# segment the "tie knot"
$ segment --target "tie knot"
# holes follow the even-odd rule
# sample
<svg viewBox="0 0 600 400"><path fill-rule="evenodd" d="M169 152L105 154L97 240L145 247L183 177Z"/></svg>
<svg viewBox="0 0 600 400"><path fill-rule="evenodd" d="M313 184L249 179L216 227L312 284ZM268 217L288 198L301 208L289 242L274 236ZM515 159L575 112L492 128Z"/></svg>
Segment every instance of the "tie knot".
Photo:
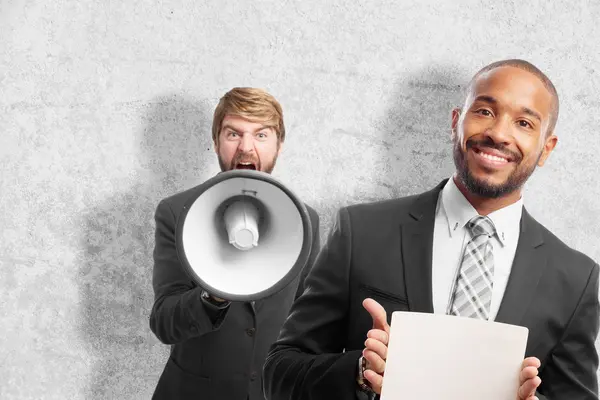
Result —
<svg viewBox="0 0 600 400"><path fill-rule="evenodd" d="M469 221L467 225L473 236L474 237L482 235L486 235L490 237L494 235L496 231L495 227L491 219L486 216L476 216Z"/></svg>

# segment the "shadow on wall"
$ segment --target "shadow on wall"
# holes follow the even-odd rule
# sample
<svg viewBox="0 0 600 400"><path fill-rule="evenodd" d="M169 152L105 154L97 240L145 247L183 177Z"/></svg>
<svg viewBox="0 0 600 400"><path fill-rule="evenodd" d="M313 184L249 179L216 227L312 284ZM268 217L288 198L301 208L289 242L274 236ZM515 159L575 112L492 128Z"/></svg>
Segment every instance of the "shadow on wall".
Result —
<svg viewBox="0 0 600 400"><path fill-rule="evenodd" d="M451 115L453 108L462 106L464 99L464 90L468 81L466 73L450 66L432 66L409 76L402 77L382 125L375 128L382 133L381 140L383 164L380 173L375 180L375 186L388 193L385 198L406 196L431 189L443 179L451 176L454 171L454 165L452 157L451 126Z"/></svg>
<svg viewBox="0 0 600 400"><path fill-rule="evenodd" d="M143 120L143 137L140 141L140 169L145 175L137 177L128 191L116 195L88 212L84 222L85 230L82 240L85 262L79 273L82 320L81 332L88 344L93 366L85 397L91 399L150 399L168 354L168 347L157 341L149 327L149 315L154 299L152 284L154 233L154 212L160 199L199 183L207 166L215 162L210 135L211 118L205 105L175 95L158 98L149 104Z"/></svg>
<svg viewBox="0 0 600 400"><path fill-rule="evenodd" d="M327 164L324 170L336 174L346 161L364 157L360 152L370 153L375 152L376 156L371 158L364 168L350 166L350 170L329 179L324 188L324 195L313 203L320 216L322 246L325 243L338 209L352 204L373 202L410 195L431 189L443 179L451 176L454 171L452 156L451 127L451 113L454 108L462 106L464 99L464 89L468 80L466 73L452 66L431 66L409 74L399 74L393 84L392 95L381 93L382 102L373 107L385 109L381 118L374 121L367 131L356 131L351 126L352 122L343 121L340 128L334 130L327 154ZM349 154L340 143L349 137L353 140ZM345 179L353 181L341 187Z"/></svg>

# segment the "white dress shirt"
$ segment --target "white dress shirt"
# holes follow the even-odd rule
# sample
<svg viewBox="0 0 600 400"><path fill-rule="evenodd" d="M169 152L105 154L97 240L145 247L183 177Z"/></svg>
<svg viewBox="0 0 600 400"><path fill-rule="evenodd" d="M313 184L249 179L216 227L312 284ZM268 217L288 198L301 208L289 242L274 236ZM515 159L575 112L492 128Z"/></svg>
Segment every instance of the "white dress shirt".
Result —
<svg viewBox="0 0 600 400"><path fill-rule="evenodd" d="M439 314L447 314L458 271L460 267L464 249L470 239L470 235L466 227L467 222L478 214L457 187L453 178L450 178L440 194L437 205L434 232L432 262L432 286L434 313ZM496 227L496 234L492 239L494 266L492 298L489 319L494 320L496 316L504 293L513 262L520 233L520 222L522 214L523 202L522 198L515 203L494 212L488 215Z"/></svg>

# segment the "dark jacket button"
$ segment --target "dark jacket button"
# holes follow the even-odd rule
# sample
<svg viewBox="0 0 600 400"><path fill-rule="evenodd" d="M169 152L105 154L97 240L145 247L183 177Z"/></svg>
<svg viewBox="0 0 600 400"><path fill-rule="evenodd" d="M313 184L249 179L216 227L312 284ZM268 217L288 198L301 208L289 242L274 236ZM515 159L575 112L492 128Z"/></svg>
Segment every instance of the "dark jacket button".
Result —
<svg viewBox="0 0 600 400"><path fill-rule="evenodd" d="M250 337L254 336L255 332L255 328L250 328L246 330L246 332Z"/></svg>

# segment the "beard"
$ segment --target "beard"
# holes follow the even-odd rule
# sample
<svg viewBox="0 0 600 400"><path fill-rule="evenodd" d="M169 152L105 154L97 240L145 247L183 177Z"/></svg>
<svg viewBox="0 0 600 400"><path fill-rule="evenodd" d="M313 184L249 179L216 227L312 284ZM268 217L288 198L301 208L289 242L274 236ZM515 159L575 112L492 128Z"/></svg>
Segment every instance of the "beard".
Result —
<svg viewBox="0 0 600 400"><path fill-rule="evenodd" d="M469 192L480 197L487 198L498 198L509 194L521 188L533 173L542 154L541 150L535 162L528 164L523 164L523 157L519 154L509 150L503 145L494 143L491 139L479 141L471 140L467 140L466 145L466 151L463 152L458 140L454 140L453 151L454 162L457 170L457 177ZM488 180L475 177L469 168L466 158L466 152L475 145L482 149L485 148L495 149L510 155L512 160L517 165L504 182L497 184L492 183Z"/></svg>
<svg viewBox="0 0 600 400"><path fill-rule="evenodd" d="M260 171L271 174L275 166L277 159L277 154L274 155L273 159L269 162L263 164L260 159L256 154L246 154L237 152L229 164L229 166L219 155L218 159L221 171L226 171L238 169L247 169ZM252 164L248 166L242 165L242 163L246 164L248 163Z"/></svg>

